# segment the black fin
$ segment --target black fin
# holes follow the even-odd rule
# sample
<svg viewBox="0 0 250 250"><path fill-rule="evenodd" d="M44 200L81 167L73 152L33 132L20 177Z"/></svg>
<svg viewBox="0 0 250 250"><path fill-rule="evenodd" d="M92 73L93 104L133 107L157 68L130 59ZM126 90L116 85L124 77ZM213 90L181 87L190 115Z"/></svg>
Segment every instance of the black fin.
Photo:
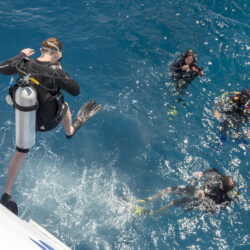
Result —
<svg viewBox="0 0 250 250"><path fill-rule="evenodd" d="M75 120L74 121L72 125L74 128L74 133L71 135L70 136L66 135L67 138L69 139L79 130L81 126L85 123L97 113L98 113L101 108L101 105L93 101L88 101L82 106L77 115Z"/></svg>

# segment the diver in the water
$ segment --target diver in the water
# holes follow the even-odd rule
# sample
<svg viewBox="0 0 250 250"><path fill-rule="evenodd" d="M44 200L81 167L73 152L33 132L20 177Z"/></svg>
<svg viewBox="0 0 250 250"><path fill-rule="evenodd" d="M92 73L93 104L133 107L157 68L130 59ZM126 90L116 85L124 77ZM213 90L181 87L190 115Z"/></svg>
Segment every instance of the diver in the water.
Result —
<svg viewBox="0 0 250 250"><path fill-rule="evenodd" d="M207 212L213 213L225 207L230 204L230 202L237 198L237 193L233 191L235 183L231 176L223 176L217 169L213 168L203 172L195 172L194 176L198 179L202 178L203 179L197 186L191 185L183 186L167 187L161 190L155 194L149 197L144 200L138 200L141 202L146 202L153 201L161 197L166 196L173 194L181 196L181 198L175 200L155 211L150 211L142 207L138 207L135 212L143 214L149 214L153 215L159 213L168 208L175 205L184 208L184 210L190 210L196 208L203 209Z"/></svg>
<svg viewBox="0 0 250 250"><path fill-rule="evenodd" d="M83 124L87 120L100 109L100 105L90 101L81 108L76 117L73 123L72 122L69 106L64 100L62 90L63 90L74 96L79 95L80 91L79 85L62 68L60 62L62 58L62 43L56 38L48 38L42 42L41 55L36 59L28 58L35 53L33 49L27 48L22 50L20 54L2 63L0 67L0 73L7 75L11 75L18 74L18 79L16 84L9 89L10 95L8 99L9 104L13 104L16 111L16 150L9 165L6 185L2 196L1 203L17 214L17 207L11 196L12 187L20 169L21 165L29 150L35 143L35 136L36 130L41 132L50 130L54 128L60 123L63 125L67 138L71 138L75 133ZM31 99L37 99L33 106L27 107Z"/></svg>
<svg viewBox="0 0 250 250"><path fill-rule="evenodd" d="M172 73L172 78L175 84L175 88L174 93L170 96L174 96L178 95L179 96L177 101L178 103L182 103L183 107L186 108L186 104L183 98L186 93L188 85L198 76L203 76L203 74L202 69L198 67L198 62L192 50L187 50L184 55L182 55L180 59L172 63L170 69ZM168 109L168 114L170 115L169 119L172 120L174 115L178 114L178 113L176 105L172 104ZM175 99L174 102L176 102Z"/></svg>
<svg viewBox="0 0 250 250"><path fill-rule="evenodd" d="M183 56L176 62L175 62L171 65L172 77L175 83L176 83L176 87L178 91L181 91L180 87L181 88L187 87L189 83L193 80L199 75L201 76L203 73L202 74L202 69L198 67L198 62L192 50L187 50Z"/></svg>
<svg viewBox="0 0 250 250"><path fill-rule="evenodd" d="M243 134L240 132L240 128L245 125L249 122L250 114L250 89L244 89L240 92L226 93L222 95L222 96L218 102L215 106L214 117L221 122L220 125L221 140L223 143L226 139L226 135L230 135L234 138L240 140L244 140ZM246 137L250 138L250 131L246 132Z"/></svg>

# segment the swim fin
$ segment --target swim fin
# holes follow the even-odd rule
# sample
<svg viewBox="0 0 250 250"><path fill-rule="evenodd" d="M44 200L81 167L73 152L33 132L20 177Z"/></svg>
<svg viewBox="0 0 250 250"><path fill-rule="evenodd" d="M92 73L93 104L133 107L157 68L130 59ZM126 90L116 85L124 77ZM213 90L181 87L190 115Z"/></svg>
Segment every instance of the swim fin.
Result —
<svg viewBox="0 0 250 250"><path fill-rule="evenodd" d="M135 204L140 203L145 203L149 201L148 199L137 199L135 198L131 199L131 197L121 196L120 198L121 200L126 202Z"/></svg>
<svg viewBox="0 0 250 250"><path fill-rule="evenodd" d="M150 213L150 211L144 207L134 207L133 212L134 213L141 216L145 215L149 215Z"/></svg>
<svg viewBox="0 0 250 250"><path fill-rule="evenodd" d="M140 216L149 215L150 215L151 211L146 208L142 206L138 206L137 203L146 203L147 201L148 200L140 199L131 199L131 197L127 197L124 196L120 197L121 201L124 202L129 210L133 212L132 213Z"/></svg>
<svg viewBox="0 0 250 250"><path fill-rule="evenodd" d="M65 136L69 139L79 130L81 126L85 123L97 113L98 113L101 108L101 105L93 101L88 101L82 106L77 115L72 125L74 128L74 133L71 135L67 135Z"/></svg>
<svg viewBox="0 0 250 250"><path fill-rule="evenodd" d="M140 203L145 203L149 200L145 199L137 199L136 201Z"/></svg>
<svg viewBox="0 0 250 250"><path fill-rule="evenodd" d="M170 105L170 106L167 111L167 115L169 115L169 120L173 120L174 116L176 116L178 114L177 107L174 105Z"/></svg>

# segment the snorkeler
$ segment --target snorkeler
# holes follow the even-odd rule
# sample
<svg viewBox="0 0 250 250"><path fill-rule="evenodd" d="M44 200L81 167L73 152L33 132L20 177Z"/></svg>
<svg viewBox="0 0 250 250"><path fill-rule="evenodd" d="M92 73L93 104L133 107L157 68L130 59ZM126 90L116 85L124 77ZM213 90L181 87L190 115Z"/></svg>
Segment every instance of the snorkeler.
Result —
<svg viewBox="0 0 250 250"><path fill-rule="evenodd" d="M222 95L222 96L216 105L215 104L214 116L217 120L221 122L219 130L221 135L220 138L222 143L226 141L226 136L231 135L235 139L246 141L243 137L243 134L239 131L241 126L245 125L249 122L250 112L250 89L244 89L240 92L226 93ZM250 138L250 131L246 132L246 137Z"/></svg>
<svg viewBox="0 0 250 250"><path fill-rule="evenodd" d="M176 85L177 90L183 87L187 87L189 83L193 80L198 76L198 75L203 76L202 69L198 67L198 62L192 50L187 50L183 56L176 62L172 63L171 67L172 77Z"/></svg>
<svg viewBox="0 0 250 250"><path fill-rule="evenodd" d="M20 169L21 165L29 150L35 143L35 135L36 131L44 132L53 129L60 123L63 125L67 138L71 138L82 125L91 117L100 110L100 105L91 101L82 106L73 123L72 122L70 109L68 104L64 101L63 90L74 96L79 95L80 91L78 83L69 76L62 68L60 62L62 58L62 43L56 38L48 38L42 42L41 55L36 59L28 58L35 53L33 49L27 48L22 50L20 54L4 62L0 67L0 73L7 75L11 75L18 74L19 78L14 86L10 86L9 92L10 96L6 99L9 104L13 104L16 112L16 150L9 165L6 185L0 202L16 214L18 214L17 206L11 196L12 187Z"/></svg>
<svg viewBox="0 0 250 250"><path fill-rule="evenodd" d="M185 186L167 187L161 190L157 193L149 197L144 200L137 200L141 202L146 202L153 201L161 197L173 194L181 196L181 198L175 200L155 211L150 211L142 207L137 208L135 212L143 214L149 214L154 215L159 213L172 206L177 206L181 207L185 210L190 210L196 208L203 209L207 212L214 213L225 207L230 204L230 202L237 198L237 193L233 191L235 183L231 176L223 176L216 168L212 168L204 172L195 172L194 176L197 180L201 178L203 179L196 187L194 184Z"/></svg>

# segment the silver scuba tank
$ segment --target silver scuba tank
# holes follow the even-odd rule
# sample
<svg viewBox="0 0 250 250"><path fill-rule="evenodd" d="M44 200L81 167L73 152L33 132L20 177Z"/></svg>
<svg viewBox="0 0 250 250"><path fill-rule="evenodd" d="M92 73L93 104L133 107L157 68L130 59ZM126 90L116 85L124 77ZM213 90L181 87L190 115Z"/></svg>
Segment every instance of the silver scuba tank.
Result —
<svg viewBox="0 0 250 250"><path fill-rule="evenodd" d="M24 85L20 85L17 89L14 94L15 117L16 135L16 144L17 150L23 152L27 152L35 144L36 132L36 111L38 106L37 97L37 93L34 87L30 85L26 84Z"/></svg>

